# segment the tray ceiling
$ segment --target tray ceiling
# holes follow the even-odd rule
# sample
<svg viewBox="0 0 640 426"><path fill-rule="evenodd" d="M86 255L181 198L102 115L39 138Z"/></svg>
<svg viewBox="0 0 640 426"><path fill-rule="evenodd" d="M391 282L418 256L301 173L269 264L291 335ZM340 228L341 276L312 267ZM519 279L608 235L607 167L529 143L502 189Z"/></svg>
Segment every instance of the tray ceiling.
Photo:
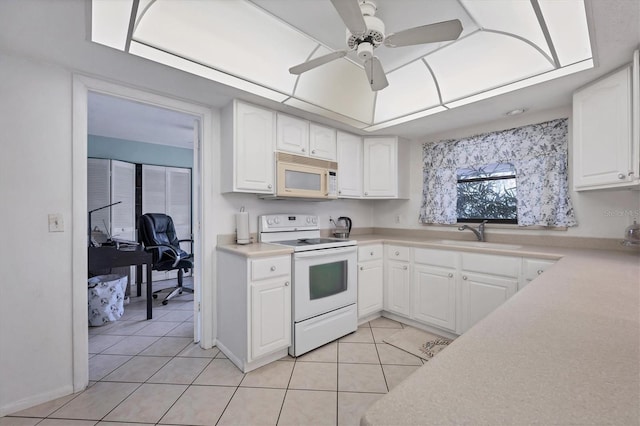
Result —
<svg viewBox="0 0 640 426"><path fill-rule="evenodd" d="M294 107L331 118L365 131L374 131L593 67L592 55L584 3L580 0L521 0L429 0L377 0L376 16L384 21L388 33L445 20L460 19L464 30L458 40L392 49L382 46L375 50L387 74L389 86L378 92L371 91L362 66L353 53L298 76L288 73L289 67L345 47L345 26L329 0L187 0L178 2L170 0L92 0L92 41L103 44L155 61Z"/></svg>

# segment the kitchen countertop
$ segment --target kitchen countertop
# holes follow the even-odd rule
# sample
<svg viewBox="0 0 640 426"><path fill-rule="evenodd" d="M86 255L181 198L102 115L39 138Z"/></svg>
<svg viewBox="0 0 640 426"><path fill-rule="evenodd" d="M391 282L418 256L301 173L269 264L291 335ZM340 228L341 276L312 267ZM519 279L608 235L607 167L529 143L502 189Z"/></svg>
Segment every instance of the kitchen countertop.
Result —
<svg viewBox="0 0 640 426"><path fill-rule="evenodd" d="M245 245L231 244L218 245L216 249L247 257L263 257L268 256L289 255L293 252L293 248L280 245L265 243L253 243Z"/></svg>
<svg viewBox="0 0 640 426"><path fill-rule="evenodd" d="M361 425L496 424L594 424L638 425L640 420L640 259L636 252L607 252L592 250L567 250L557 264L524 288L369 408L361 420Z"/></svg>

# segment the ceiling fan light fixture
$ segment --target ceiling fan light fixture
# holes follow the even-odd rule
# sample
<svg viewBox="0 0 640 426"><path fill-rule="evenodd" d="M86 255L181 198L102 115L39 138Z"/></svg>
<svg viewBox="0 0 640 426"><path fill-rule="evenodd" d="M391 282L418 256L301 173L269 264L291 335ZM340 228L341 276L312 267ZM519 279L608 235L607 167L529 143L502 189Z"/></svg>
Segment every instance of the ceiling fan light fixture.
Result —
<svg viewBox="0 0 640 426"><path fill-rule="evenodd" d="M358 44L357 51L357 55L360 60L365 61L369 59L373 56L373 50L374 46L371 43L367 42L360 42L362 43Z"/></svg>

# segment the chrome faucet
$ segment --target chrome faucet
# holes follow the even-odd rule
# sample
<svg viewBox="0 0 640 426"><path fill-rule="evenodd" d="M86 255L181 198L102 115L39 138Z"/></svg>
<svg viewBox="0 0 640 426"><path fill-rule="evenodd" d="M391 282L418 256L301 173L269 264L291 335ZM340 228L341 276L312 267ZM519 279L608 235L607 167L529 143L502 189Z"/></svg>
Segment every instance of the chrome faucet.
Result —
<svg viewBox="0 0 640 426"><path fill-rule="evenodd" d="M458 228L459 232L467 229L472 231L475 235L477 238L477 240L483 242L485 239L484 233L485 229L485 224L489 221L485 220L479 224L477 229L474 228L466 224L459 227Z"/></svg>

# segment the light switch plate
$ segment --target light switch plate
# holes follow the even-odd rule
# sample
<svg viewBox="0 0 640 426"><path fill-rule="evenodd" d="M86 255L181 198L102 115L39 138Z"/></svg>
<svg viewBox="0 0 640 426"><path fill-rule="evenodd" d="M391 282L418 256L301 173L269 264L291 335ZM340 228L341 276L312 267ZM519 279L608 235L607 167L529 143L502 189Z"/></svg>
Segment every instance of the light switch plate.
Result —
<svg viewBox="0 0 640 426"><path fill-rule="evenodd" d="M49 232L63 232L64 230L64 225L63 218L62 214L58 213L54 213L56 214L49 214L48 216Z"/></svg>

